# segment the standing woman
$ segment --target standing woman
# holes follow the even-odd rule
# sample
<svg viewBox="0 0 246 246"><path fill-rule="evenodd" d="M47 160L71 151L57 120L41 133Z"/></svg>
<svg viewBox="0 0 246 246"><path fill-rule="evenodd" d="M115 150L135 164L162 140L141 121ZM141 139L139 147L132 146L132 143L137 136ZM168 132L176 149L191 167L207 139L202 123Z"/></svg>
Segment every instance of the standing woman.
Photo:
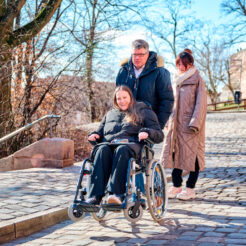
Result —
<svg viewBox="0 0 246 246"><path fill-rule="evenodd" d="M199 72L194 65L194 59L191 50L186 49L177 56L176 63L177 73L174 79L176 86L176 94L175 103L172 115L169 121L168 132L163 147L161 159L165 168L173 168L172 177L173 186L168 191L168 198L174 198L176 197L182 200L187 200L195 198L195 191L194 189L198 178L199 172L204 170L205 162L205 124L207 108L207 96L205 86ZM184 169L190 172L186 185L186 189L182 189L182 173Z"/></svg>

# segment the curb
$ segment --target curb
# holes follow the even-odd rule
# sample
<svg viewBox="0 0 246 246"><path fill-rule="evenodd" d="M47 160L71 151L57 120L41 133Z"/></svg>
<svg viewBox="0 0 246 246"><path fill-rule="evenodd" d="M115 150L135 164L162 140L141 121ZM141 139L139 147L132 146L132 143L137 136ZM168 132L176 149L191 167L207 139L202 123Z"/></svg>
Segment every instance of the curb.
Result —
<svg viewBox="0 0 246 246"><path fill-rule="evenodd" d="M2 222L0 224L0 244L9 242L18 238L27 236L39 231L56 224L68 219L67 210L67 208L57 208L55 209L51 209L47 210L34 214L29 215L21 218L10 220L12 221Z"/></svg>

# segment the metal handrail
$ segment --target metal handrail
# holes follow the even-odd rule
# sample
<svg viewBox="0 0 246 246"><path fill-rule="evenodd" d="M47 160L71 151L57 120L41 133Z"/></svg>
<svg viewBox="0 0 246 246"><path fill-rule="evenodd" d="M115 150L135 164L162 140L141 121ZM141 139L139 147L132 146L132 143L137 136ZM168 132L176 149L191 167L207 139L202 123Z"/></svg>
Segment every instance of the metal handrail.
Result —
<svg viewBox="0 0 246 246"><path fill-rule="evenodd" d="M7 140L8 139L16 135L24 130L25 130L31 127L39 122L48 118L50 119L50 137L52 137L52 119L55 118L62 118L58 115L46 115L42 117L37 120L34 121L22 127L7 135L1 138L0 139L0 143Z"/></svg>

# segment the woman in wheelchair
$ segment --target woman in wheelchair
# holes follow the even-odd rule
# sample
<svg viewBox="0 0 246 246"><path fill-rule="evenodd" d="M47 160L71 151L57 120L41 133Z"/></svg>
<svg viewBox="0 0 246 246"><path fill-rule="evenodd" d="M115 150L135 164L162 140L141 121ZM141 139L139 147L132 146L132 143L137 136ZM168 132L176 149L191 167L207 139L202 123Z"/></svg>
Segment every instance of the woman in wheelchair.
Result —
<svg viewBox="0 0 246 246"><path fill-rule="evenodd" d="M164 136L159 124L157 117L150 107L142 102L136 102L130 89L124 85L116 88L113 98L113 109L106 114L101 122L97 131L90 134L88 138L89 142L95 142L99 143L94 148L91 155L93 166L89 188L88 199L84 202L93 205L99 205L106 192L110 194L107 201L109 203L121 204L123 200L126 189L126 184L128 163L131 157L136 158L139 154L142 145L140 141L148 138L155 143L159 143L163 140Z"/></svg>

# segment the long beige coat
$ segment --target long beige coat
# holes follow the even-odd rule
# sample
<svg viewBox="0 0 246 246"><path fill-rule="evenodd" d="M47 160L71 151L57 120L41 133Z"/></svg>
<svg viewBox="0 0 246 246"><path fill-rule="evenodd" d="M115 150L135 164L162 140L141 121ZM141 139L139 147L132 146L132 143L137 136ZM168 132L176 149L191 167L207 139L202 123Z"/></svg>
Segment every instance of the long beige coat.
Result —
<svg viewBox="0 0 246 246"><path fill-rule="evenodd" d="M176 168L189 171L195 171L195 161L197 156L198 159L200 171L203 171L205 166L205 124L207 108L207 96L204 83L199 73L194 66L176 79L176 95L174 109L172 114L169 120L168 131L167 135L165 139L161 156L161 161L166 168ZM195 133L190 127L194 127L199 130ZM173 152L175 153L173 161Z"/></svg>

